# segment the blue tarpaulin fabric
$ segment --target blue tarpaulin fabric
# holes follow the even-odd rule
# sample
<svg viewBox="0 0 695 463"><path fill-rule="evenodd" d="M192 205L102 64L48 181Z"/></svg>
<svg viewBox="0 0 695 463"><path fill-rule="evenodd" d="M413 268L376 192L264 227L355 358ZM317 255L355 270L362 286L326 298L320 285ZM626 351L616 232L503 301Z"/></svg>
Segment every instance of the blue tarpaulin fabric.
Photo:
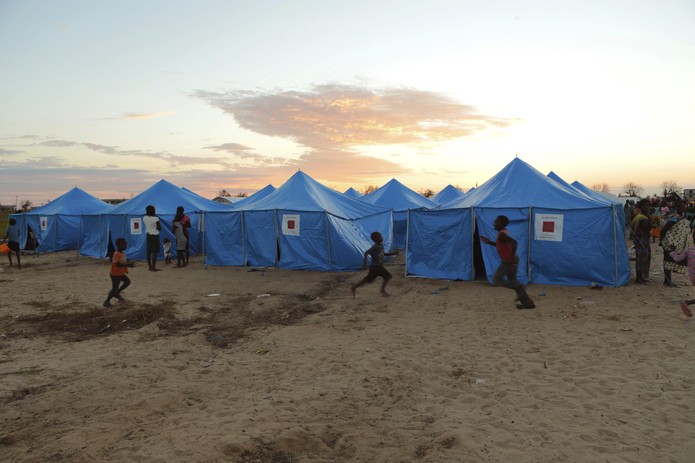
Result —
<svg viewBox="0 0 695 463"><path fill-rule="evenodd" d="M620 286L629 282L630 272L621 207L604 200L595 199L564 182L549 178L521 160L517 158L481 186L467 193L463 197L442 206L440 218L434 210L428 221L439 223L438 227L450 227L462 219L454 214L450 216L443 214L446 210L473 210L475 225L480 236L485 236L494 241L496 233L492 224L498 215L505 215L511 220L507 230L518 243L519 268L518 277L521 282L527 283L587 286L593 283L605 286ZM439 263L430 261L425 268L417 257L429 254L443 256L452 245L431 230L432 240L428 242L414 238L422 224L414 221L411 213L408 253L414 254L407 268L408 273L439 278L460 278L457 273L447 271L451 263L444 259ZM482 244L481 250L487 277L489 281L500 262L495 247ZM458 259L473 261L472 248L480 244L474 242L466 254L459 254Z"/></svg>
<svg viewBox="0 0 695 463"><path fill-rule="evenodd" d="M243 201L234 205L231 211L206 214L206 265L218 265L277 266L281 268L323 271L337 271L358 270L362 265L364 252L372 245L369 235L373 231L381 232L385 240L385 246L391 243L393 234L390 210L350 198L321 184L303 172L297 172L281 186L267 196L252 202ZM217 222L228 221L232 214L239 214L240 229L235 233L240 246L220 248L217 244L226 240L220 234L223 229Z"/></svg>
<svg viewBox="0 0 695 463"><path fill-rule="evenodd" d="M437 204L442 205L453 201L461 198L465 195L461 190L451 185L446 185L448 186L432 197L430 199Z"/></svg>
<svg viewBox="0 0 695 463"><path fill-rule="evenodd" d="M89 214L109 209L113 207L76 187L47 204L22 214L15 214L11 215L17 222L20 227L20 244L23 250L26 246L28 235L28 227L30 227L39 244L35 251L40 252L54 252L72 250L78 250L82 244L84 237L84 225L81 218L85 214Z"/></svg>
<svg viewBox="0 0 695 463"><path fill-rule="evenodd" d="M362 194L356 190L354 188L350 187L343 193L345 195L352 198L357 199L363 196L363 194Z"/></svg>
<svg viewBox="0 0 695 463"><path fill-rule="evenodd" d="M138 260L146 260L146 236L141 224L135 229L133 222L142 220L147 206L151 205L155 206L157 216L160 220L161 229L160 234L160 243L164 238L168 238L175 243L172 227L177 208L183 205L185 214L191 218L191 228L188 229L190 250L192 254L203 253L201 213L209 211L229 211L230 207L205 198L188 190L179 187L165 180L161 180L146 190L126 201L115 206L106 213L98 214L102 217L86 219L91 223L95 224L99 223L100 228L99 232L93 232L100 239L87 241L81 249L81 254L98 257L103 257L108 247L108 242L101 241L110 238L113 246L117 238L122 237L128 241L127 255L129 259ZM171 253L176 256L174 244Z"/></svg>
<svg viewBox="0 0 695 463"><path fill-rule="evenodd" d="M395 179L392 179L384 185L370 194L364 196L359 200L393 210L394 232L394 244L393 248L404 249L405 247L407 224L407 211L413 209L427 208L429 209L436 208L438 204L426 198L422 195L407 187Z"/></svg>
<svg viewBox="0 0 695 463"><path fill-rule="evenodd" d="M232 207L233 208L247 207L252 204L264 198L274 192L277 189L271 184L270 184L248 197L244 198L240 201L234 203Z"/></svg>

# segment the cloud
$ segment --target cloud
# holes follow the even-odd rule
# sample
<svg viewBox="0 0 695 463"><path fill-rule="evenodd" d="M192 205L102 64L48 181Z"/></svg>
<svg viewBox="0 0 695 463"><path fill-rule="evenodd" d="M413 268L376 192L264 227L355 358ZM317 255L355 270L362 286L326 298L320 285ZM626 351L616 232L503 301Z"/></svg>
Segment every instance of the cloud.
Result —
<svg viewBox="0 0 695 463"><path fill-rule="evenodd" d="M228 152L234 154L245 154L249 152L251 148L241 144L235 143L224 143L224 144L213 146L208 146L203 148L218 151L223 151Z"/></svg>
<svg viewBox="0 0 695 463"><path fill-rule="evenodd" d="M91 150L105 154L121 156L138 156L159 159L166 159L172 156L169 153L164 151L160 152L156 152L137 150L123 150L117 147L86 142L79 144Z"/></svg>
<svg viewBox="0 0 695 463"><path fill-rule="evenodd" d="M333 150L364 146L406 144L424 146L432 146L444 141L475 135L490 129L509 127L519 120L480 114L474 107L460 103L442 94L405 88L372 89L349 85L328 84L316 86L308 91L285 91L271 92L234 90L221 93L199 91L194 94L208 103L232 115L241 127L265 135L289 138L304 146L318 150Z"/></svg>
<svg viewBox="0 0 695 463"><path fill-rule="evenodd" d="M10 155L19 154L23 153L24 151L19 150L15 150L7 149L0 148L0 156L6 156Z"/></svg>
<svg viewBox="0 0 695 463"><path fill-rule="evenodd" d="M175 115L177 112L169 111L162 111L164 112L142 113L129 112L123 114L116 119L137 120L143 120L160 118L168 116Z"/></svg>
<svg viewBox="0 0 695 463"><path fill-rule="evenodd" d="M79 143L71 141L63 140L57 140L53 139L55 140L49 140L42 142L37 143L34 145L49 147L54 147L58 148L63 147L70 147L74 146L79 145Z"/></svg>

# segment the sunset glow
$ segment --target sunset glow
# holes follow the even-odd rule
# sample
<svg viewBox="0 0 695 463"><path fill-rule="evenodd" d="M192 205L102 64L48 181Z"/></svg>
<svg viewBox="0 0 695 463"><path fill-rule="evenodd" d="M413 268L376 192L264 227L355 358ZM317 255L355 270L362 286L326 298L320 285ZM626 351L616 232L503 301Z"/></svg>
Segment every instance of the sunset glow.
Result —
<svg viewBox="0 0 695 463"><path fill-rule="evenodd" d="M340 2L152 2L138 3L36 0L0 2L0 54L3 58L0 94L0 204L29 199L38 206L76 186L100 198L131 197L162 178L210 198L223 188L232 193L251 193L269 184L280 185L299 169L338 191L382 184L394 178L413 189L438 191L450 183L467 189L485 181L517 156L546 174L552 170L569 182L577 180L588 186L606 182L617 195L628 181L643 185L646 193L655 193L663 181L674 181L684 188L695 188L695 3L681 0L659 2L591 1L577 3L493 1L489 3L439 0L422 4L356 1L348 9Z"/></svg>

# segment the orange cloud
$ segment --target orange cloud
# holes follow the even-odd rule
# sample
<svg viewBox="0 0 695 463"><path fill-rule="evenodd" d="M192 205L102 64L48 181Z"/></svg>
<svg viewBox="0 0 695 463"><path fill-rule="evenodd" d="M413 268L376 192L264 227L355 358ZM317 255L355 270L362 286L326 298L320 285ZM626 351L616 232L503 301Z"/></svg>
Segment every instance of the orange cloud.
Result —
<svg viewBox="0 0 695 463"><path fill-rule="evenodd" d="M123 119L133 119L137 120L152 119L164 117L177 114L172 111L164 111L166 112L142 113L125 113L120 117Z"/></svg>
<svg viewBox="0 0 695 463"><path fill-rule="evenodd" d="M480 114L474 107L460 103L442 94L401 88L376 90L345 85L328 84L317 86L309 91L282 91L274 93L239 91L232 91L224 93L198 92L197 96L228 113L232 114L241 127L265 135L286 137L310 148L322 150L343 149L356 146L407 144L422 146L431 146L443 141L474 135L490 128L504 128L519 121L514 119L496 117Z"/></svg>

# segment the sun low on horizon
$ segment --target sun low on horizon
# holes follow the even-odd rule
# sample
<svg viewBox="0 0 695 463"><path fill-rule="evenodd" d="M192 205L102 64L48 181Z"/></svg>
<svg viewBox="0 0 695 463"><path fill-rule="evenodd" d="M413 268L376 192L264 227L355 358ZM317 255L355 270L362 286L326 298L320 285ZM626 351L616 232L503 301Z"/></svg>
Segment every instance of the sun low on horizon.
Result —
<svg viewBox="0 0 695 463"><path fill-rule="evenodd" d="M661 2L594 1L563 5L551 1L513 2L434 1L424 5L358 1L348 7L340 2L243 3L206 0L194 3L52 2L7 2L0 3L0 54L5 64L0 83L0 205L25 200L41 205L76 186L100 198L129 198L163 178L211 199L222 189L232 194L250 194L270 184L279 186L299 169L337 191L381 186L394 177L412 189L438 191L450 184L466 190L482 184L517 156L544 174L553 171L569 182L577 180L586 185L607 184L615 195L629 182L643 186L646 194L656 193L663 182L671 181L683 188L695 188L695 4L676 0Z"/></svg>

